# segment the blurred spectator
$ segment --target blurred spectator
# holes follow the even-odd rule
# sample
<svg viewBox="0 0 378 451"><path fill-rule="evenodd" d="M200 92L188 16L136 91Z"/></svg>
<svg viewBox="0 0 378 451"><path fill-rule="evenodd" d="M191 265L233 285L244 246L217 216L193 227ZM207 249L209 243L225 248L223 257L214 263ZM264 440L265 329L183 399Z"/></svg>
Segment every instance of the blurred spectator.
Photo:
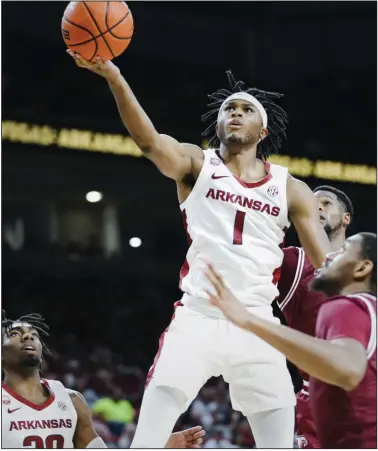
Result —
<svg viewBox="0 0 378 451"><path fill-rule="evenodd" d="M89 388L88 388L84 390L83 395L89 407L92 408L96 401L99 399L98 396L95 391Z"/></svg>
<svg viewBox="0 0 378 451"><path fill-rule="evenodd" d="M93 420L93 424L94 428L99 436L104 440L108 447L115 447L116 445L116 440L112 434L108 424L104 421L98 418L99 417L94 417Z"/></svg>
<svg viewBox="0 0 378 451"><path fill-rule="evenodd" d="M240 448L255 448L255 443L253 435L247 419L238 412L234 414L238 419L238 423L235 428L235 432L234 443Z"/></svg>
<svg viewBox="0 0 378 451"><path fill-rule="evenodd" d="M223 428L216 427L212 431L208 431L207 433L210 438L207 439L204 445L204 448L217 448L215 449L224 448L235 448L236 446L231 443L230 439L226 437L226 433Z"/></svg>
<svg viewBox="0 0 378 451"><path fill-rule="evenodd" d="M111 396L100 398L93 404L92 409L93 412L97 417L106 421L113 435L117 437L120 437L124 429L125 425L131 423L134 419L135 415L135 411L132 405L128 400L124 399L123 391L118 386L111 387Z"/></svg>
<svg viewBox="0 0 378 451"><path fill-rule="evenodd" d="M219 379L218 385L212 386L205 386L191 406L191 414L193 418L197 420L199 425L200 423L205 428L209 428L214 425L228 423L230 414L229 397L228 392L222 379Z"/></svg>
<svg viewBox="0 0 378 451"><path fill-rule="evenodd" d="M123 449L126 448L130 448L131 443L135 434L136 426L135 424L130 424L126 425L122 434L118 442L118 447Z"/></svg>

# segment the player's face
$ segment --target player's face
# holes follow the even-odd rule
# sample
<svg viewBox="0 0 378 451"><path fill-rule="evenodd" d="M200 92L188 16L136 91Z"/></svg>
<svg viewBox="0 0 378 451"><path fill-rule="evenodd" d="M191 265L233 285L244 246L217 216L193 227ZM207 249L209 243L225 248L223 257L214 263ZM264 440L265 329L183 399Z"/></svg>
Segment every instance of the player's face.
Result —
<svg viewBox="0 0 378 451"><path fill-rule="evenodd" d="M317 198L321 223L324 229L328 236L332 234L332 232L336 231L340 229L344 226L347 226L350 222L350 215L347 213L345 213L342 207L335 194L327 191L319 191L315 193L315 197Z"/></svg>
<svg viewBox="0 0 378 451"><path fill-rule="evenodd" d="M342 248L338 251L328 254L325 262L322 268L318 273L312 283L312 288L319 291L323 291L329 295L334 295L339 293L347 286L361 278L365 277L371 268L366 266L367 261L361 258L361 236L357 234L347 239Z"/></svg>
<svg viewBox="0 0 378 451"><path fill-rule="evenodd" d="M26 367L36 367L40 365L42 360L42 345L37 331L33 328L23 323L15 323L12 328L3 336L2 351L2 355L3 363L6 367L10 367L14 368L19 366Z"/></svg>
<svg viewBox="0 0 378 451"><path fill-rule="evenodd" d="M267 131L263 128L261 115L252 104L243 100L232 100L224 105L222 109L219 113L217 127L217 133L218 137L223 144L235 144L246 145L258 143L259 140L265 138L267 135Z"/></svg>

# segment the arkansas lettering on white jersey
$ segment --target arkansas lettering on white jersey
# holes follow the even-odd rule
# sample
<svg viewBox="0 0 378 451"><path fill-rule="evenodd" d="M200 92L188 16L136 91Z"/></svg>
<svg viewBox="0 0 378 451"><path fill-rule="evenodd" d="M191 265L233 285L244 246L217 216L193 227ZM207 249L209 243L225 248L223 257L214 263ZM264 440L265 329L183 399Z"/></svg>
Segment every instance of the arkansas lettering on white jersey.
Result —
<svg viewBox="0 0 378 451"><path fill-rule="evenodd" d="M2 386L2 448L47 448L51 449L74 448L73 439L77 422L77 412L71 400L68 390L58 381L46 380L40 381L47 387L50 392L50 396L48 400L41 405L35 405L17 394L3 383Z"/></svg>
<svg viewBox="0 0 378 451"><path fill-rule="evenodd" d="M188 306L196 304L211 310L205 290L212 290L204 274L206 270L206 262L210 262L223 277L233 293L248 306L258 306L269 305L278 294L277 286L283 257L282 247L286 231L289 226L286 190L288 170L282 166L266 163L267 176L257 183L247 183L232 174L223 161L218 151L209 149L204 152L205 156L202 169L192 191L187 199L180 205L189 244L186 260L180 272L180 287L185 293L182 302Z"/></svg>

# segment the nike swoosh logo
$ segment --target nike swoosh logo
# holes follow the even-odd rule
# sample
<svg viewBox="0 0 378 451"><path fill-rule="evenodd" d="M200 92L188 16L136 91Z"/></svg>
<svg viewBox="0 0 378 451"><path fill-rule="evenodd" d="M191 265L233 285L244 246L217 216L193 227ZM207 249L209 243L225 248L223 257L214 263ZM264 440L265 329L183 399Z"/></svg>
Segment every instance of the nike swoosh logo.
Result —
<svg viewBox="0 0 378 451"><path fill-rule="evenodd" d="M18 410L22 408L21 407L14 409L9 409L8 407L8 412L9 414L13 413Z"/></svg>
<svg viewBox="0 0 378 451"><path fill-rule="evenodd" d="M214 174L216 173L212 174L211 178L215 180L216 179L226 178L230 176L217 176Z"/></svg>

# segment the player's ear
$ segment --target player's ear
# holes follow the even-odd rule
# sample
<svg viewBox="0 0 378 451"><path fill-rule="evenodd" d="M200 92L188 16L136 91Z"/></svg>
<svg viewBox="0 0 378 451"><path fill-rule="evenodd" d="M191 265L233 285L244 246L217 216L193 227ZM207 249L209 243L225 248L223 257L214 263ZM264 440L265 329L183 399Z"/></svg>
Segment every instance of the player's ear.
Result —
<svg viewBox="0 0 378 451"><path fill-rule="evenodd" d="M268 129L267 129L263 127L262 127L260 131L260 141L261 141L267 137L269 133Z"/></svg>
<svg viewBox="0 0 378 451"><path fill-rule="evenodd" d="M219 139L219 131L218 133L219 130L218 125L217 123L215 129L216 135Z"/></svg>
<svg viewBox="0 0 378 451"><path fill-rule="evenodd" d="M374 269L374 265L372 261L370 260L361 260L357 265L355 271L355 278L360 281L362 281L371 274Z"/></svg>
<svg viewBox="0 0 378 451"><path fill-rule="evenodd" d="M343 216L343 223L345 226L349 226L351 222L351 218L350 213L344 213Z"/></svg>

